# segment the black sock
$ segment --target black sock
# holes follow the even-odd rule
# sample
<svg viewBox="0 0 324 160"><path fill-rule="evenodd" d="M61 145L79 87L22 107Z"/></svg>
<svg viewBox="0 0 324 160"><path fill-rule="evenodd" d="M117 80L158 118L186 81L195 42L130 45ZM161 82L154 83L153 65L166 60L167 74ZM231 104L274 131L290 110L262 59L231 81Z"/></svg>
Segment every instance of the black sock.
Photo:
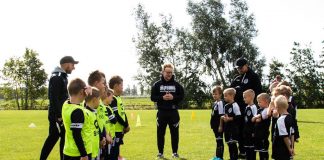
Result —
<svg viewBox="0 0 324 160"><path fill-rule="evenodd" d="M217 143L216 151L216 155L218 158L222 158L223 159L224 148L224 144L222 139L220 139L216 141Z"/></svg>
<svg viewBox="0 0 324 160"><path fill-rule="evenodd" d="M247 148L249 147L245 148L246 154L246 159L249 160L256 160L256 151L255 153L254 148Z"/></svg>
<svg viewBox="0 0 324 160"><path fill-rule="evenodd" d="M237 160L238 158L238 151L237 144L235 143L230 143L228 144L229 148L230 158L232 160Z"/></svg>
<svg viewBox="0 0 324 160"><path fill-rule="evenodd" d="M259 152L260 158L260 160L268 160L269 159L269 155L268 152Z"/></svg>

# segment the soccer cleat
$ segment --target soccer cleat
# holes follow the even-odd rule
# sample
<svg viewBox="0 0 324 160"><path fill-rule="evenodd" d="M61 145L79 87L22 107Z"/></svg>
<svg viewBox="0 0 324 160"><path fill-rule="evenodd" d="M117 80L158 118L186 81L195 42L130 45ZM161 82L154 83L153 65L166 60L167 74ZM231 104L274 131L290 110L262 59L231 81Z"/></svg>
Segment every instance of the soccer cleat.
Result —
<svg viewBox="0 0 324 160"><path fill-rule="evenodd" d="M214 157L209 160L220 160L218 157Z"/></svg>
<svg viewBox="0 0 324 160"><path fill-rule="evenodd" d="M178 154L177 153L173 153L172 156L172 158L176 159L180 158Z"/></svg>
<svg viewBox="0 0 324 160"><path fill-rule="evenodd" d="M164 159L164 157L162 153L158 153L156 160L157 158L157 160Z"/></svg>

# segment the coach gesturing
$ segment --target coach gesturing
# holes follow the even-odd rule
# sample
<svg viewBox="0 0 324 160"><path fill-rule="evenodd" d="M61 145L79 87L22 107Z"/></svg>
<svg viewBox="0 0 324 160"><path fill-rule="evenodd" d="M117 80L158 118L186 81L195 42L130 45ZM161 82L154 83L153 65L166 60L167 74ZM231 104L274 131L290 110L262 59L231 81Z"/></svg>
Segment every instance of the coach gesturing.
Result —
<svg viewBox="0 0 324 160"><path fill-rule="evenodd" d="M173 153L172 152L172 157L179 158L178 152L179 134L179 123L180 119L179 114L177 109L178 109L179 102L183 100L184 96L184 92L183 88L179 83L175 81L173 73L174 69L173 64L164 64L162 67L162 75L161 80L157 81L153 86L151 92L151 100L155 102L158 110L157 115L157 143L159 152L156 158L163 158L164 141L165 133L167 125L169 125L171 136L172 149Z"/></svg>

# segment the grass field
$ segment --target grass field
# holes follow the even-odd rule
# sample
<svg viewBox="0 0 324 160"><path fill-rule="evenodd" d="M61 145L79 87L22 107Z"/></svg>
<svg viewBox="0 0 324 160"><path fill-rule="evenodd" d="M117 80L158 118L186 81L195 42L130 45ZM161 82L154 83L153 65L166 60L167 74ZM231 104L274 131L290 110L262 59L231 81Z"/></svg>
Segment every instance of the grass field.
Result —
<svg viewBox="0 0 324 160"><path fill-rule="evenodd" d="M6 111L0 111L0 159L19 160L34 160L39 159L40 150L48 133L47 111ZM180 136L179 153L181 157L190 160L207 160L213 156L215 148L215 139L209 126L210 110L182 110L180 113L181 120L180 129ZM149 160L154 159L157 153L156 138L156 132L155 119L156 111L152 110L128 110L127 112L131 127L131 131L125 135L125 145L122 146L121 154L129 160ZM301 136L300 142L296 144L296 160L315 160L324 159L324 110L299 110L298 115L299 125ZM167 129L165 148L165 154L166 158L171 159L171 145L169 132ZM48 159L55 160L59 159L58 148L57 144ZM137 115L140 115L142 127L135 127ZM35 123L37 127L32 129L28 127L30 123ZM228 151L226 146L225 153L225 158L228 159ZM195 119L191 120L192 111L195 113Z"/></svg>
<svg viewBox="0 0 324 160"><path fill-rule="evenodd" d="M154 104L150 99L149 97L121 97L123 98L123 102L126 107L126 109L130 109L134 110L145 109L147 110L154 109ZM13 100L0 100L0 110L13 110L17 109L16 104L17 103ZM35 109L40 110L47 110L48 104L49 103L48 100L37 100L35 106L36 104Z"/></svg>

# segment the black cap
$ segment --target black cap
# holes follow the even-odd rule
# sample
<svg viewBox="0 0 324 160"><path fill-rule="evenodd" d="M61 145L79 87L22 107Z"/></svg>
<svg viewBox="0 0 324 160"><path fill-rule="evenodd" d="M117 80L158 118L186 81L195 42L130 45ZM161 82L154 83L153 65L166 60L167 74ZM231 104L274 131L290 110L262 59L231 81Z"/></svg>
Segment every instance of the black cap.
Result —
<svg viewBox="0 0 324 160"><path fill-rule="evenodd" d="M62 59L61 57L60 64L69 63L78 64L79 62L80 61L75 61L72 56L64 56Z"/></svg>
<svg viewBox="0 0 324 160"><path fill-rule="evenodd" d="M243 58L240 58L236 60L235 65L236 63L236 68L242 67L243 66L247 64L247 60Z"/></svg>

